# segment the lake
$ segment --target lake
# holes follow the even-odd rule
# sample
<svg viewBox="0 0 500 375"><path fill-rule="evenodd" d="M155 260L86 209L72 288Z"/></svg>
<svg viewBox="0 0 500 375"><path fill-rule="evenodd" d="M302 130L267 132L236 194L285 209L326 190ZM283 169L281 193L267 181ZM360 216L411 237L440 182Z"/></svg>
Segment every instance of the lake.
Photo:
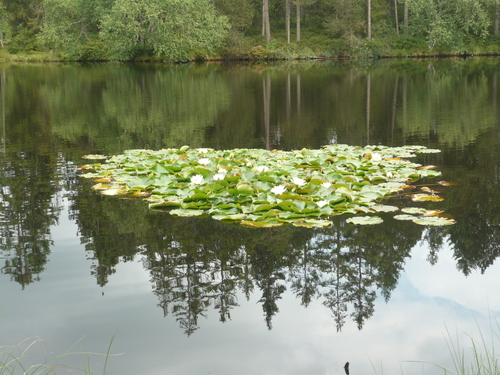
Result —
<svg viewBox="0 0 500 375"><path fill-rule="evenodd" d="M349 360L351 374L444 374L434 364L453 367L450 342L468 351L472 338L479 347L493 336L498 347L500 308L500 202L499 59L474 59L430 60L381 60L349 63L334 61L296 62L257 64L0 64L0 346L20 345L19 349L0 348L0 352L22 356L23 366L59 359L58 373L66 373L68 366L115 374L344 374L344 364ZM355 145L423 145L443 152L418 156L415 162L436 166L443 176L414 184L440 190L443 202L415 203L403 195L391 199L400 207L415 206L441 210L457 221L453 226L433 227L395 220L388 214L383 225L357 226L346 223L346 215L332 217L331 228L300 228L289 225L276 228L255 229L204 218L181 218L150 210L143 200L101 196L90 188L93 182L79 177L78 167L89 162L81 157L88 154L117 155L128 149L178 148L185 145L218 149L255 148L290 150L319 147L333 143ZM104 355L111 343L107 365ZM438 181L450 182L449 186L437 185Z"/></svg>

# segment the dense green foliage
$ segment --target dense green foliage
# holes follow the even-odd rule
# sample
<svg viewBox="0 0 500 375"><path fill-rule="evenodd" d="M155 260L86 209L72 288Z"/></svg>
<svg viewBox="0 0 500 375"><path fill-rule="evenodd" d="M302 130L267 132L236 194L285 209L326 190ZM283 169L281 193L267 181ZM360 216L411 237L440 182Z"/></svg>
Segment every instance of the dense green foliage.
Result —
<svg viewBox="0 0 500 375"><path fill-rule="evenodd" d="M44 52L47 59L98 60L114 60L147 59L182 61L220 57L230 58L287 59L309 57L412 55L451 53L499 53L498 30L500 14L499 0L256 0L24 0L20 1L0 0L0 46L5 54Z"/></svg>
<svg viewBox="0 0 500 375"><path fill-rule="evenodd" d="M83 166L82 170L95 170L95 173L84 173L82 177L96 179L97 184L92 187L105 195L127 195L146 198L151 208L169 211L171 215L184 217L209 215L216 220L238 222L249 227L274 227L289 223L296 226L315 227L328 227L332 221L319 219L344 214L394 212L400 209L394 206L375 204L390 194L402 192L407 184L422 177L435 177L441 174L400 158L413 157L418 153L440 152L420 146L407 146L400 148L390 148L382 146L361 148L344 145L330 145L318 150L303 149L291 152L256 149L236 149L225 151L206 149L190 150L188 145L180 149L144 150L130 150L121 155L111 157L107 162ZM417 213L425 216L397 215L395 219L410 220L421 225L450 225L455 221L435 216L441 212L414 208L404 213ZM377 224L384 221L378 216L362 216L348 219L353 224ZM412 196L413 201L443 201L439 196L419 193ZM87 159L107 159L101 155L86 155Z"/></svg>

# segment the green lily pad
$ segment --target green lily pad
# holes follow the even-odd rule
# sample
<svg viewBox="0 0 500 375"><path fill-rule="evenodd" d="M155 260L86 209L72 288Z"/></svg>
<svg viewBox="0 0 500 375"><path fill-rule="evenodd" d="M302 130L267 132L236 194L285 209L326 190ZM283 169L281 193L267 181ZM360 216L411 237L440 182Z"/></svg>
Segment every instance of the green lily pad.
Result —
<svg viewBox="0 0 500 375"><path fill-rule="evenodd" d="M200 216L206 213L205 212L204 210L193 210L177 209L173 209L175 210L171 210L170 213L172 216L187 217Z"/></svg>
<svg viewBox="0 0 500 375"><path fill-rule="evenodd" d="M332 225L332 222L329 220L301 220L299 221L293 221L291 222L293 226L300 227L304 227L311 228L316 227L323 228L328 227Z"/></svg>
<svg viewBox="0 0 500 375"><path fill-rule="evenodd" d="M442 217L432 216L428 216L430 217L419 217L413 221L415 223L420 225L437 226L443 226L452 225L456 223L456 221L455 220Z"/></svg>
<svg viewBox="0 0 500 375"><path fill-rule="evenodd" d="M399 193L409 179L438 176L440 172L406 160L427 150L424 146L387 147L378 145L363 147L343 145L329 145L317 150L283 151L271 151L260 149L238 149L230 150L194 149L184 146L179 149L146 150L142 149L126 151L122 154L107 158L101 163L85 165L79 168L84 173L80 176L95 180L94 190L112 195L125 194L129 197L142 197L150 204L150 208L170 211L173 216L200 216L209 213L214 219L226 221L239 221L244 225L254 227L270 227L290 223L297 226L323 227L331 224L325 218L336 215L396 211L396 207L378 203ZM380 218L374 216L364 217L357 216L348 220L352 223L368 225L381 222ZM425 201L442 199L430 194L412 195L412 198ZM422 209L413 213L435 217L441 212Z"/></svg>
<svg viewBox="0 0 500 375"><path fill-rule="evenodd" d="M422 148L424 149L420 149L416 152L419 153L438 153L442 151L438 149L434 149Z"/></svg>
<svg viewBox="0 0 500 375"><path fill-rule="evenodd" d="M374 205L370 207L371 209L372 210L376 212L394 212L399 210L397 207L388 205Z"/></svg>
<svg viewBox="0 0 500 375"><path fill-rule="evenodd" d="M427 211L425 208L415 207L404 207L406 208L402 208L401 211L408 214L422 214L426 212Z"/></svg>
<svg viewBox="0 0 500 375"><path fill-rule="evenodd" d="M395 214L394 219L404 221L413 221L417 219L417 217L412 215L404 214L399 214L401 215L396 215Z"/></svg>
<svg viewBox="0 0 500 375"><path fill-rule="evenodd" d="M247 215L243 214L237 214L227 215L218 214L210 216L213 218L213 219L223 221L241 221L246 219L247 217Z"/></svg>
<svg viewBox="0 0 500 375"><path fill-rule="evenodd" d="M357 225L374 225L382 223L383 221L380 217L376 216L362 216L358 217L355 217L347 219L346 222Z"/></svg>
<svg viewBox="0 0 500 375"><path fill-rule="evenodd" d="M445 199L440 197L439 196L426 194L414 194L411 199L415 202L422 202L426 201L431 202L437 202L442 201Z"/></svg>
<svg viewBox="0 0 500 375"><path fill-rule="evenodd" d="M90 154L82 156L83 159L87 159L96 160L104 159L108 158L108 156L97 154Z"/></svg>
<svg viewBox="0 0 500 375"><path fill-rule="evenodd" d="M276 222L256 221L251 221L243 220L242 222L241 220L241 225L249 227L258 228L266 228L282 226L284 224L280 222Z"/></svg>
<svg viewBox="0 0 500 375"><path fill-rule="evenodd" d="M175 207L181 207L181 202L175 201L162 201L164 202L151 203L149 204L149 208L156 209L171 209Z"/></svg>

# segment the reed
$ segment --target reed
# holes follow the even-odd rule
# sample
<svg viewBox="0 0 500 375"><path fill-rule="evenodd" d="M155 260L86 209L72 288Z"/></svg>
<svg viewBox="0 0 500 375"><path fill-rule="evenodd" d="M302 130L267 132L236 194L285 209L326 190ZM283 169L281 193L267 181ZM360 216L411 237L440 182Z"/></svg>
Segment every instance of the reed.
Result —
<svg viewBox="0 0 500 375"><path fill-rule="evenodd" d="M416 362L436 367L442 370L444 375L500 375L500 356L495 349L500 343L500 324L497 318L490 312L489 319L489 329L491 337L487 338L475 316L476 325L478 329L478 338L474 338L471 334L466 334L471 346L465 347L461 340L457 329L454 335L445 324L446 331L445 340L450 355L452 365L448 367L438 364L430 362L416 361L408 361L411 362Z"/></svg>
<svg viewBox="0 0 500 375"><path fill-rule="evenodd" d="M446 328L446 341L453 363L453 368L449 368L436 364L434 365L443 370L444 374L457 375L500 375L500 365L499 361L500 357L496 350L496 346L500 343L500 325L498 319L490 313L489 326L489 330L491 333L491 338L486 338L476 319L476 324L478 328L479 338L475 339L472 335L467 335L470 341L471 346L466 350L460 343L457 336L453 337L447 326Z"/></svg>
<svg viewBox="0 0 500 375"><path fill-rule="evenodd" d="M79 351L75 351L75 347L83 340L83 336L64 353L47 359L43 362L34 364L29 364L28 357L30 352L34 351L37 344L44 344L43 340L37 337L26 339L16 345L12 345L0 346L0 375L14 375L18 374L29 375L51 375L63 372L69 372L90 375L107 374L107 369L109 358L121 354L111 354L111 349L115 335L113 335L105 354L92 352ZM95 372L91 366L91 357L104 356L105 360L102 372ZM82 355L82 367L80 368L64 364L64 360L71 356Z"/></svg>

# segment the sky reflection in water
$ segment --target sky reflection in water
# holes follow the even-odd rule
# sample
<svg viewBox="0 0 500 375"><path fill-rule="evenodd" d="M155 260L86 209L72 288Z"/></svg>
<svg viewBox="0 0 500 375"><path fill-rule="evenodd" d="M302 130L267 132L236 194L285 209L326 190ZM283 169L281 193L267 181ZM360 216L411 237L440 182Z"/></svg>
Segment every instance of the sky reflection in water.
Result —
<svg viewBox="0 0 500 375"><path fill-rule="evenodd" d="M342 374L345 361L351 362L351 374L404 373L443 374L431 366L400 361L415 360L450 365L450 357L445 340L447 326L453 337L457 331L465 349L470 346L466 334L479 340L478 327L488 336L489 313L500 312L498 265L496 255L497 154L491 152L498 148L496 66L490 61L481 68L487 73L476 74L474 62L449 64L433 62L437 69L431 72L427 63L416 63L409 69L400 67L312 69L308 67L270 70L263 76L260 68L244 67L225 71L219 67L162 67L148 70L132 66L63 67L48 70L44 67L15 67L19 73L4 69L2 98L5 102L0 179L18 193L17 202L3 206L5 213L25 214L14 205L31 208L18 224L23 230L39 223L44 231L33 232L48 240L44 225L55 220L49 215L51 203L59 225L50 225L50 252L37 281L26 283L23 290L3 268L0 277L0 345L12 345L35 335L45 340L45 348L38 346L26 359L31 363L61 354L83 337L74 349L104 353L116 333L111 352L124 354L109 360L112 374L235 374L318 374ZM380 143L390 145L421 143L444 152L424 161L438 164L445 178L462 184L448 194L445 208L459 220L455 231L451 230L457 249L445 243L434 266L428 262L429 242L419 240L422 232L385 232L380 241L400 234L401 252L412 249L387 303L379 296L375 301L374 314L365 321L361 332L350 317L338 333L331 311L314 298L306 309L288 287L277 301L279 312L272 317L272 331L268 329L260 300L262 292L257 285L248 302L239 288L236 293L238 306L230 310L231 320L221 324L218 309L211 305L207 308L207 317L198 317L198 329L188 337L173 314L164 317L150 271L143 266L145 244L162 249L161 235L168 236L169 219L133 210L140 206L96 197L87 184L74 178L73 167L85 153L116 153L132 147L178 147L187 142L196 147L280 147L285 149L320 146L331 139L350 144ZM457 269L457 258L464 259L472 270L467 277ZM82 367L82 358L78 355L62 362ZM96 356L90 360L97 371L103 366L104 358ZM15 258L13 249L2 249L4 259ZM477 244L478 259L464 252ZM98 281L93 273L97 268L106 275ZM28 245L30 238L19 237L20 245ZM34 85L33 91L20 89L27 83ZM43 210L49 219L36 221ZM484 275L474 269L485 264ZM372 93L366 91L366 82L371 81ZM159 97L170 97L168 102L155 101ZM405 249L404 235L412 245ZM187 80L195 70L197 79ZM177 95L187 89L191 95ZM203 97L198 101L193 99L196 93ZM470 239L477 228L478 238Z"/></svg>
<svg viewBox="0 0 500 375"><path fill-rule="evenodd" d="M459 273L448 249L441 251L439 262L432 267L426 259L428 250L421 246L415 247L389 303L378 298L375 305L375 314L360 332L351 320L345 325L342 332L337 332L330 311L315 300L305 309L291 292L285 292L278 304L280 311L273 319L273 331L268 331L259 301L259 293L254 293L248 302L240 292L238 302L241 306L232 311L231 321L221 324L215 308L209 308L207 318L201 318L199 324L201 328L188 338L173 317L164 318L157 299L151 292L150 277L138 258L130 262L120 263L104 288L98 288L89 272L90 260L85 260L84 248L79 242L75 223L67 219L67 211L63 211L60 224L52 228L54 243L50 260L40 280L19 293L19 285L8 281L8 275L1 276L0 293L3 301L16 301L2 304L2 336L19 341L35 335L44 339L49 356L66 351L74 342L85 336L76 349L105 353L111 337L116 334L111 352L124 354L111 359L110 368L114 373L157 374L161 372L189 374L211 373L232 374L236 368L240 374L338 374L347 359L351 364L351 372L374 373L372 366L381 373L397 373L400 367L407 373L420 373L421 364L399 361L425 360L447 366L450 362L445 340L446 326L454 336L457 331L462 339L466 333L478 338L478 324L488 336L489 310L500 311L499 301L495 297L499 289L498 264L491 266L484 275L472 274L466 277ZM431 366L426 365L424 374L441 374ZM81 365L81 357L63 362L76 366ZM92 356L92 365L103 366L102 358Z"/></svg>

